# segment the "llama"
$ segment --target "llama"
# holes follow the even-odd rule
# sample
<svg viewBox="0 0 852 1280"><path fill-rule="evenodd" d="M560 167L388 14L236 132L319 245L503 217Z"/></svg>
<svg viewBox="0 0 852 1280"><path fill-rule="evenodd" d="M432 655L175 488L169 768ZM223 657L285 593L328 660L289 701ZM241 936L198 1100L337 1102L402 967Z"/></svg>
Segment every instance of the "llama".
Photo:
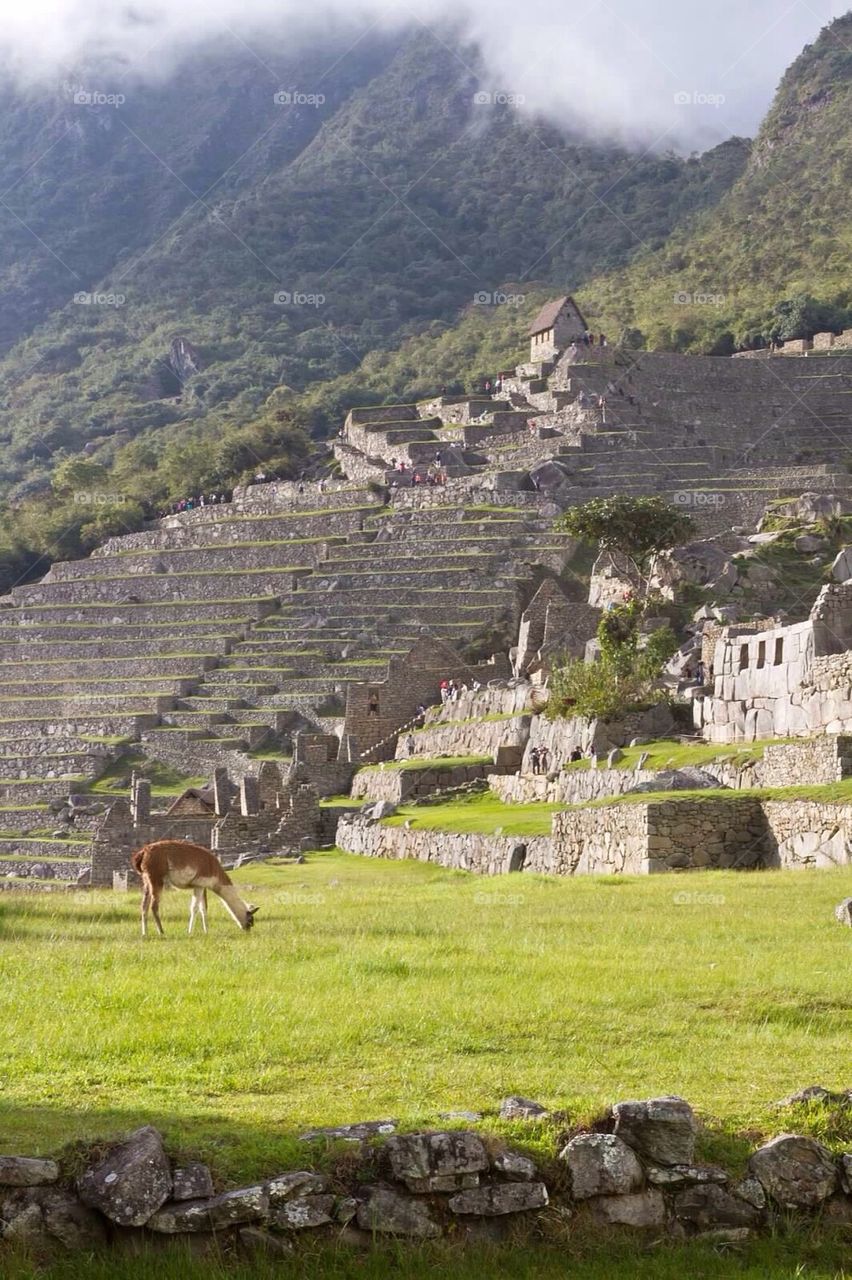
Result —
<svg viewBox="0 0 852 1280"><path fill-rule="evenodd" d="M206 893L208 888L220 897L228 911L242 930L252 928L257 908L246 904L240 897L230 878L214 855L202 846L183 840L159 840L145 846L131 856L131 864L143 880L142 915L142 934L146 937L148 909L152 910L159 934L164 933L159 914L159 901L165 883L191 890L189 929L191 935L196 916L200 914L203 931L207 934Z"/></svg>

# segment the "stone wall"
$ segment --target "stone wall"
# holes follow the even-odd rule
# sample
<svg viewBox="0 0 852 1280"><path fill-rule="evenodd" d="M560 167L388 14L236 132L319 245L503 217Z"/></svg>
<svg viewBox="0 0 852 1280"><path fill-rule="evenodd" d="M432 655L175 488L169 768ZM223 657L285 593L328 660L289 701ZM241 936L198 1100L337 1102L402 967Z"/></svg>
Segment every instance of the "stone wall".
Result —
<svg viewBox="0 0 852 1280"><path fill-rule="evenodd" d="M383 800L398 804L423 798L439 791L461 786L487 778L494 773L495 766L493 761L480 764L457 765L450 768L442 768L438 766L401 769L389 764L360 770L353 779L351 793L353 799L378 801Z"/></svg>
<svg viewBox="0 0 852 1280"><path fill-rule="evenodd" d="M396 748L396 759L404 759L416 756L431 759L445 756L490 755L494 760L501 748L516 747L522 754L528 740L532 717L528 715L516 715L508 719L492 720L455 720L434 723L421 730L414 730L410 735L414 744L413 753L408 750L408 734L401 735Z"/></svg>
<svg viewBox="0 0 852 1280"><path fill-rule="evenodd" d="M564 770L555 775L516 774L500 775L493 773L489 775L489 788L503 803L511 804L547 803L552 804L578 804L626 793L641 783L652 781L657 776L654 771L619 769L582 769Z"/></svg>
<svg viewBox="0 0 852 1280"><path fill-rule="evenodd" d="M761 803L767 830L769 849L766 861L767 865L790 869L814 868L852 865L852 805L801 801L769 800Z"/></svg>
<svg viewBox="0 0 852 1280"><path fill-rule="evenodd" d="M546 871L551 868L551 837L511 837L471 833L459 834L407 829L401 826L388 826L359 814L344 813L337 826L337 845L344 851L365 856L398 860L411 858L454 869L492 875L507 874L521 855L516 851L523 850L523 866L531 870Z"/></svg>
<svg viewBox="0 0 852 1280"><path fill-rule="evenodd" d="M663 705L628 714L619 721L606 722L578 717L549 720L543 715L533 717L524 759L524 772L531 772L530 754L533 747L546 747L549 753L551 770L557 770L568 761L572 751L577 747L585 757L592 753L605 754L613 748L628 745L635 737L649 740L670 737L674 731L674 723L669 706Z"/></svg>
<svg viewBox="0 0 852 1280"><path fill-rule="evenodd" d="M300 1234L316 1245L370 1249L390 1240L400 1276L407 1273L406 1245L421 1259L424 1241L445 1239L457 1251L467 1243L524 1247L534 1275L537 1249L568 1219L581 1240L611 1242L614 1228L634 1231L640 1252L696 1238L707 1257L707 1247L743 1246L756 1231L799 1232L804 1242L817 1229L840 1247L852 1215L852 1154L834 1154L813 1138L786 1133L753 1150L742 1172L696 1163L697 1117L683 1097L667 1096L619 1102L607 1110L593 1130L571 1131L535 1160L510 1147L500 1135L471 1128L398 1132L395 1120L375 1121L308 1130L299 1137L318 1145L341 1139L353 1145L352 1158L338 1164L333 1176L307 1168L277 1172L271 1179L215 1193L211 1170L205 1164L170 1158L159 1132L148 1124L107 1143L74 1143L79 1175L73 1180L53 1158L0 1156L0 1215L5 1226L2 1248L48 1260L59 1250L77 1254L78 1259L115 1256L118 1275L127 1253L154 1261L159 1246L170 1240L189 1255L243 1260L246 1273L288 1257L303 1275L311 1253L297 1253ZM510 1096L500 1103L500 1117L519 1126L549 1117L545 1106ZM817 1089L817 1096L843 1106L847 1096ZM373 1270L369 1261L354 1254L360 1269Z"/></svg>

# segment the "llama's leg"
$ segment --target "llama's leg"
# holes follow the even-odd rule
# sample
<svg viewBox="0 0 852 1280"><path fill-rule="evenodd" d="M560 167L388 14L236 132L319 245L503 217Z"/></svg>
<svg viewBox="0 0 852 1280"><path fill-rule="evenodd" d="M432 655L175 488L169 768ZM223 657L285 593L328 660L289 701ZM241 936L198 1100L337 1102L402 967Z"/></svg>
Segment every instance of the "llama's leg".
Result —
<svg viewBox="0 0 852 1280"><path fill-rule="evenodd" d="M159 912L159 900L163 885L157 886L152 885L151 890L151 907L153 915L159 934L164 936L164 931L162 925Z"/></svg>
<svg viewBox="0 0 852 1280"><path fill-rule="evenodd" d="M143 883L143 891L141 909L141 924L143 937L147 936L147 917L151 899L151 892L149 884L146 879Z"/></svg>
<svg viewBox="0 0 852 1280"><path fill-rule="evenodd" d="M207 891L204 889L200 891L198 903L201 919L203 931L205 935L208 933L207 918Z"/></svg>
<svg viewBox="0 0 852 1280"><path fill-rule="evenodd" d="M199 890L193 889L191 893L189 911L189 924L188 933L191 935L199 902L198 903Z"/></svg>

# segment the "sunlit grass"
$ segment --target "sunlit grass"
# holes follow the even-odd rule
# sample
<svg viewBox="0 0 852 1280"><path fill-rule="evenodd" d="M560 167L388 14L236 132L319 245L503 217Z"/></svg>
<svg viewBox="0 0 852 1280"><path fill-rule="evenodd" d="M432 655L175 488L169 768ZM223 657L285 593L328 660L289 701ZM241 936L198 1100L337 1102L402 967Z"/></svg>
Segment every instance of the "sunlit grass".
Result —
<svg viewBox="0 0 852 1280"><path fill-rule="evenodd" d="M683 877L555 879L532 875L485 879L417 863L380 862L333 853L312 855L304 866L246 868L236 875L246 896L261 907L254 931L242 935L214 900L209 935L186 936L188 895L172 892L164 898L165 938L140 938L137 893L5 894L0 901L0 1149L30 1153L57 1151L70 1139L110 1135L147 1120L160 1126L174 1151L203 1154L226 1180L259 1176L312 1158L295 1136L306 1127L391 1116L408 1126L437 1123L441 1112L468 1107L485 1113L484 1127L508 1133L551 1155L560 1124L514 1128L496 1120L500 1099L513 1091L534 1097L573 1120L589 1118L617 1099L676 1091L691 1100L707 1122L703 1153L736 1165L750 1146L742 1131L777 1133L795 1123L837 1146L852 1139L851 1121L813 1107L794 1117L773 1108L773 1101L809 1083L848 1087L850 1029L849 936L833 919L833 905L852 890L848 871L695 874Z"/></svg>

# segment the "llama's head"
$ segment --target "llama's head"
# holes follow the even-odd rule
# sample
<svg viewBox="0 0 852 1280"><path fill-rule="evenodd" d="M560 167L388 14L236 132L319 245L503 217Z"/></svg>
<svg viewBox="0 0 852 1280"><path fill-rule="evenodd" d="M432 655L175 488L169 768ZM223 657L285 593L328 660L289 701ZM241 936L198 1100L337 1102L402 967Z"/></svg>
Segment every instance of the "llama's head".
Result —
<svg viewBox="0 0 852 1280"><path fill-rule="evenodd" d="M258 910L258 907L246 904L246 916L245 921L241 926L244 930L248 930L252 928L254 923L254 916Z"/></svg>

